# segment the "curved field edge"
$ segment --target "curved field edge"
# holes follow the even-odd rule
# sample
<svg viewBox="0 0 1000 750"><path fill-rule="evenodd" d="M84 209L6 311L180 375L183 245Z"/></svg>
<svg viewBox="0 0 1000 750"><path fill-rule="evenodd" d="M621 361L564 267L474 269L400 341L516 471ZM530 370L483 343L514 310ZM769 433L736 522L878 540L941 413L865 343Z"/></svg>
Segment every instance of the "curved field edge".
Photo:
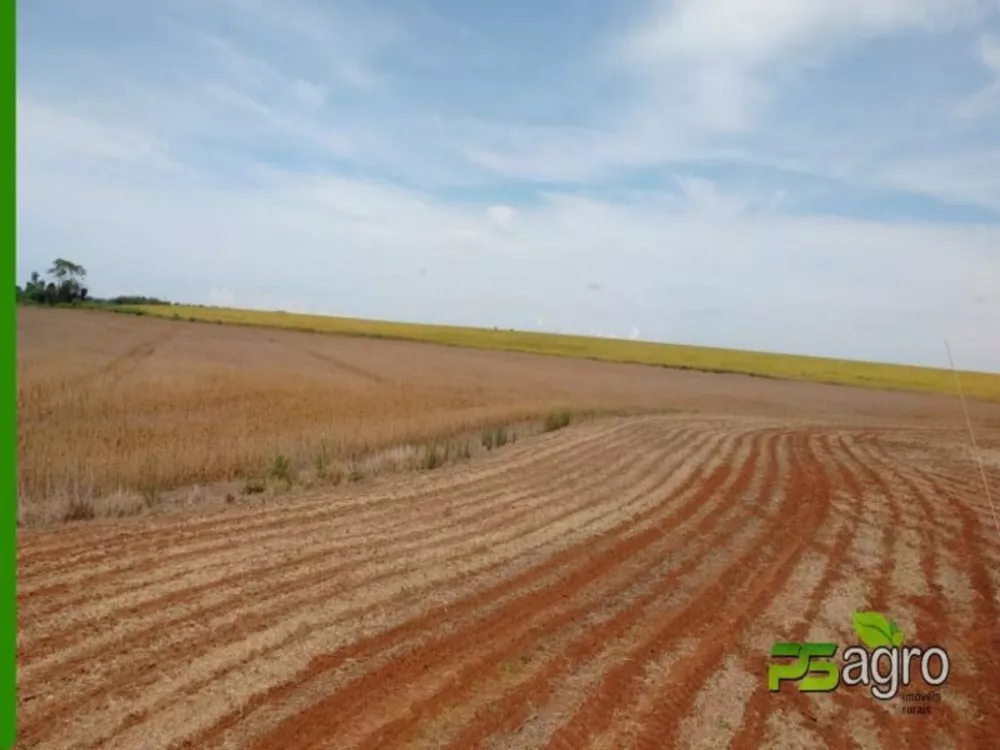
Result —
<svg viewBox="0 0 1000 750"><path fill-rule="evenodd" d="M154 516L218 512L221 503L247 505L295 502L301 498L317 494L343 494L360 483L399 480L411 481L443 467L465 464L499 454L508 454L519 442L533 452L536 443L530 440L567 427L641 417L680 415L686 413L674 408L609 408L581 409L562 408L536 412L514 411L507 417L484 420L464 429L444 428L430 434L422 441L401 441L370 450L354 452L351 456L332 458L319 470L301 455L277 454L287 473L275 477L275 461L236 479L138 488L121 488L115 491L89 496L62 493L18 507L18 528L42 529L77 522L113 522Z"/></svg>
<svg viewBox="0 0 1000 750"><path fill-rule="evenodd" d="M988 686L1000 664L992 625L1000 614L1000 581L994 573L1000 545L979 512L982 501L972 477L938 478L958 468L941 452L935 471L895 433L855 427L756 419L642 417L594 423L543 437L544 451L517 449L400 486L241 512L225 518L160 521L126 533L119 527L29 532L20 545L19 748L264 748L349 746L358 748L789 747L779 721L806 747L920 748L988 746L1000 719L1000 698ZM916 642L944 644L956 666L930 721L917 721L850 690L812 702L790 690L773 697L761 688L768 645L776 639L850 641L850 610L866 607L893 613Z"/></svg>
<svg viewBox="0 0 1000 750"><path fill-rule="evenodd" d="M708 372L738 374L787 380L798 380L869 388L950 394L955 393L955 378L950 370L850 360L638 341L629 341L557 334L383 321L281 312L177 305L163 306L100 307L115 312L198 322L281 329L367 338L412 341L452 346L580 358ZM967 396L1000 403L1000 374L961 370L962 387Z"/></svg>

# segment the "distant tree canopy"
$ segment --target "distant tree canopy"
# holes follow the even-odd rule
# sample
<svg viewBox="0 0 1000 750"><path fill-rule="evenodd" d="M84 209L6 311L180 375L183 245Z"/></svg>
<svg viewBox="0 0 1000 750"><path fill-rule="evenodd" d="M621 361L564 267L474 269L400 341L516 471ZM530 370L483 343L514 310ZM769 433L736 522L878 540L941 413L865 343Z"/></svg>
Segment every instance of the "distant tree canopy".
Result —
<svg viewBox="0 0 1000 750"><path fill-rule="evenodd" d="M150 297L134 295L122 295L104 300L104 302L114 305L131 305L135 306L142 305L172 305L172 302L154 297Z"/></svg>
<svg viewBox="0 0 1000 750"><path fill-rule="evenodd" d="M88 290L83 284L87 274L86 270L83 266L62 258L57 258L46 273L47 279L34 270L24 287L16 284L16 298L18 303L51 305L68 304L87 302L93 305L133 306L146 305L170 305L175 303L158 298L136 295L122 295L108 299L91 298L88 294Z"/></svg>
<svg viewBox="0 0 1000 750"><path fill-rule="evenodd" d="M58 257L47 272L48 279L42 278L36 270L32 272L29 280L23 289L19 286L16 287L17 301L53 305L87 300L88 290L83 285L86 275L85 267Z"/></svg>

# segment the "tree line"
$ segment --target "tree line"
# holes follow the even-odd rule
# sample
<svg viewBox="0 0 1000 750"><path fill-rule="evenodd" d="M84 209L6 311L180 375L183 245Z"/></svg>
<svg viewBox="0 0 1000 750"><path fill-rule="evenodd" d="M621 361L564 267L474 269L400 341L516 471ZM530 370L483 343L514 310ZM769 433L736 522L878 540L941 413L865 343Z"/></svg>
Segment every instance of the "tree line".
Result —
<svg viewBox="0 0 1000 750"><path fill-rule="evenodd" d="M43 278L36 270L32 272L30 278L23 288L18 284L16 288L17 301L51 305L64 304L87 300L88 290L83 284L86 277L85 267L65 259L57 258L47 273L48 279Z"/></svg>
<svg viewBox="0 0 1000 750"><path fill-rule="evenodd" d="M34 270L24 286L16 285L16 298L18 303L50 305L90 303L99 304L128 305L168 305L172 302L156 298L133 295L123 295L108 299L90 298L88 289L84 284L87 274L86 269L81 265L62 258L57 258L46 273L47 279Z"/></svg>

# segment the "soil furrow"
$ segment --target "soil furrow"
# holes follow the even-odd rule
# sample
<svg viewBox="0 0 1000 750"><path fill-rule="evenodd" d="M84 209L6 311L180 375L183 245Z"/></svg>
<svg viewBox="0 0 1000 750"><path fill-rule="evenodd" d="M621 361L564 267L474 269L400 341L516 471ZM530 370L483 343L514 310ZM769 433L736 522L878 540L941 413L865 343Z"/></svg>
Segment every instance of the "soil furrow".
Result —
<svg viewBox="0 0 1000 750"><path fill-rule="evenodd" d="M829 512L830 481L813 448L814 436L793 435L793 456L790 470L781 491L781 504L761 538L763 543L743 560L747 568L753 572L742 580L735 574L731 583L725 582L725 606L706 611L707 617L698 625L711 633L726 634L739 633L762 612L772 597L775 586L788 577ZM690 714L698 694L696 686L704 686L730 647L727 638L705 638L696 651L681 658L672 666L669 679L652 702L649 714L639 717L640 729L636 737L618 737L617 747L623 747L623 741L636 748L657 748L676 745L681 718ZM667 644L678 637L676 632L661 632L653 642L657 653L663 653ZM776 478L774 473L762 492L770 492ZM736 574L746 573L746 569L734 566L729 570ZM825 453L826 444L820 435L820 450Z"/></svg>
<svg viewBox="0 0 1000 750"><path fill-rule="evenodd" d="M948 512L958 514L962 531L961 544L954 549L959 566L969 577L972 587L979 595L972 598L971 605L975 615L973 623L954 622L940 602L927 602L927 623L921 637L946 648L961 649L969 655L967 662L971 673L955 667L948 683L941 691L961 690L967 700L976 706L975 716L962 723L959 738L966 736L978 746L987 747L994 739L994 730L980 718L1000 716L1000 628L1000 609L994 596L989 595L993 590L987 555L978 531L982 522L964 501L958 500L948 504ZM943 488L932 480L930 484L940 499L947 496ZM959 592L942 588L942 592L949 601Z"/></svg>
<svg viewBox="0 0 1000 750"><path fill-rule="evenodd" d="M440 469L310 490L297 487L273 503L20 531L18 749L95 750L152 747L221 750L285 748L530 748L863 747L881 750L991 746L1000 710L1000 546L962 430L890 424L874 417L816 419L648 416L587 421ZM857 643L850 614L860 608L881 611L901 624L908 645L941 645L953 659L948 684L929 689L918 677L892 701L878 701L862 685L825 694L803 694L792 685L773 695L764 686L771 643L779 640ZM942 693L930 716L906 715L902 694L931 689ZM997 438L983 434L989 460Z"/></svg>
<svg viewBox="0 0 1000 750"><path fill-rule="evenodd" d="M749 491L760 501L764 495L752 485L764 485L772 475L770 465L778 462L778 435L769 435L762 452L754 451L727 484L715 491L711 501L711 512L689 519L697 522L693 529L678 529L673 522L660 543L668 543L668 548L681 544L684 550L670 555L671 563L662 573L655 589L642 596L631 597L625 608L551 656L539 671L512 691L493 700L488 709L479 714L448 742L447 748L471 747L486 737L513 731L528 719L529 706L544 706L558 687L558 683L586 664L593 664L606 650L625 658L631 645L664 613L677 608L696 592L709 586L719 573L718 556L705 553L705 549L729 549L752 543L762 526L756 521L747 522L743 510L757 510L753 504L741 505L736 500ZM766 454L769 467L762 473L757 471L760 453ZM690 544L690 539L698 539L698 545Z"/></svg>
<svg viewBox="0 0 1000 750"><path fill-rule="evenodd" d="M530 586L530 591L534 591L541 590L552 582L547 578ZM191 692L189 692L184 702L188 704L195 703L203 703L203 701L198 701L197 696ZM291 700L295 700L297 695L301 694L303 687L301 682L297 679L296 681L297 693L291 696ZM373 662L378 660L378 655L371 655L366 657L366 661L371 665ZM675 481L688 481L690 476L681 473ZM649 483L651 488L661 484L663 480L662 474L661 478L653 482ZM182 712L187 711L190 717L190 709L181 704L178 709ZM205 738L201 738L195 744L200 747L206 744ZM496 608L492 605L496 602L492 602L485 608L491 610ZM444 624L451 626L455 621L453 618ZM456 612L456 605L452 604L450 608L451 612ZM293 671L300 671L306 667L304 663L301 668ZM282 708L286 705L288 701L282 701ZM322 675L318 675L317 679L324 679ZM324 688L323 693L325 694L329 691ZM554 574L558 575L559 571L553 571ZM482 608L478 614L483 614ZM594 548L598 548L602 545L598 545ZM248 693L247 697L249 700L250 696ZM283 665L287 667L287 662ZM233 676L238 678L238 674ZM461 612L457 613L461 616ZM398 618L402 620L405 618Z"/></svg>
<svg viewBox="0 0 1000 750"><path fill-rule="evenodd" d="M656 526L636 536L630 535L602 554L589 556L584 565L576 568L555 586L520 599L491 617L477 623L475 628L450 635L409 654L406 660L396 660L379 670L366 674L358 683L319 701L284 725L280 725L252 745L257 750L280 746L285 741L278 738L293 736L295 746L307 749L334 733L340 735L341 722L354 717L370 696L377 695L389 685L406 685L446 654L453 659L456 649L473 647L477 644L489 644L512 628L526 631L525 639L529 639L553 626L558 628L561 623L570 623L587 612L586 604L582 609L559 609L549 623L545 622L546 609L556 601L559 606L600 579L602 575L615 570L648 547L656 540L660 532ZM714 489L724 480L727 471L720 471L707 479L706 485ZM755 439L747 460L756 457L757 443ZM451 687L461 689L461 684L453 682ZM684 505L692 508L696 500ZM293 725L294 735L288 734Z"/></svg>
<svg viewBox="0 0 1000 750"><path fill-rule="evenodd" d="M521 740L516 747L540 747L549 742L563 717L575 715L582 701L610 666L624 661L636 644L648 634L652 624L638 621L626 636L602 647L603 653L592 658L581 671L590 673L589 679L578 682L574 674L564 681L563 695L555 694L554 701L559 713L554 707L526 722L526 727L517 729L517 737L531 736L535 740L530 746ZM616 714L608 728L590 741L595 749L608 750L619 735L635 731L633 717L648 713L655 699L657 686L667 679L674 663L685 654L692 653L697 646L697 636L689 636L674 645L669 652L644 663L642 678L644 689L630 711ZM750 519L740 532L741 536L722 545L713 545L713 552L706 557L712 564L704 569L717 576L725 572L725 556L718 550L739 549L744 547L742 536L746 533L756 536L763 521L759 513L746 513ZM774 457L778 467L777 482L782 483L789 472L788 435L782 435L780 449ZM665 606L655 605L647 616L657 618L689 600L689 595L683 591L682 596L675 601L667 602ZM756 496L768 473L764 471L757 473L747 493L751 497ZM772 492L767 504L769 509L781 499L779 494ZM732 513L743 516L741 507L734 503L730 509ZM574 690L573 683L577 683L576 696L565 696L566 690ZM704 585L704 579L699 579L696 588Z"/></svg>
<svg viewBox="0 0 1000 750"><path fill-rule="evenodd" d="M81 622L88 628L110 628L126 614L132 626L140 624L142 616L151 613L161 616L165 609L187 602L202 594L215 598L236 585L256 586L265 584L267 576L277 571L320 562L333 555L370 561L372 550L380 546L386 550L383 556L396 555L407 548L399 546L419 540L418 549L432 541L445 545L469 538L475 533L474 523L489 519L492 512L502 509L507 515L495 518L482 531L488 531L500 525L513 523L529 514L538 495L553 493L564 482L556 478L547 483L539 483L535 490L511 494L496 501L491 498L487 507L465 518L439 514L424 514L425 526L397 522L387 526L385 538L380 539L375 529L368 544L339 548L336 536L324 528L314 529L292 550L285 543L276 550L278 561L267 565L267 549L260 549L251 559L254 565L249 569L215 578L208 572L205 582L199 582L200 575L187 577L187 586L179 591L167 585L165 594L160 594L161 587L152 587L125 601L123 606L111 592L104 593L104 600L88 608L70 610L70 616L58 624L62 632L46 633L46 629L35 628L40 641L21 644L21 664L31 663L36 651L48 652L66 648L75 640L81 640ZM603 458L617 458L614 452L619 451L634 462L641 454L624 446L609 446ZM329 571L329 575L351 571L354 567L346 558L341 566ZM571 476L579 476L586 463L574 465ZM672 447L685 436L681 434L665 444ZM469 527L462 536L458 534L457 527ZM309 538L317 538L318 542L310 544ZM612 463L614 470L625 468ZM553 496L552 506L558 498Z"/></svg>
<svg viewBox="0 0 1000 750"><path fill-rule="evenodd" d="M501 488L508 489L530 470L548 467L549 461L579 454L587 449L614 439L621 444L631 443L646 426L645 421L636 424L604 425L604 430L591 429L565 444L555 443L549 452L541 451L542 456L524 466L511 465L483 479L475 479L466 485L450 486L439 479L423 492L403 492L401 496L390 495L365 502L350 502L332 507L329 502L305 501L283 504L277 511L237 511L222 518L176 525L158 526L147 534L136 534L116 549L116 559L140 558L124 567L107 561L107 545L87 557L69 560L65 564L46 570L47 580L54 578L59 582L46 585L32 580L34 562L19 559L19 570L25 571L19 588L19 607L28 604L34 596L48 597L57 593L75 591L79 585L92 586L113 578L128 576L181 560L201 557L207 552L226 548L234 537L247 546L269 538L279 539L295 527L304 528L336 518L344 523L373 524L384 514L399 508L410 509L419 508L421 500L433 499L436 505L456 497L472 497ZM161 554L166 549L180 549L173 554ZM66 575L66 567L77 570L75 574ZM21 545L30 550L30 537ZM195 544L184 546L188 540L194 540ZM58 558L60 550L52 552Z"/></svg>
<svg viewBox="0 0 1000 750"><path fill-rule="evenodd" d="M240 728L245 724L252 726L269 728L289 714L296 712L295 705L305 709L312 701L307 697L314 693L325 695L330 693L346 680L344 668L340 668L334 672L319 675L312 682L299 684L296 692L288 696L278 704L274 703L265 705L240 724ZM691 480L690 470L677 472L669 469L647 483L646 493L660 486L664 492L671 492L670 486L688 485ZM386 662L395 646L366 656L366 663L371 667ZM696 467L701 465L701 458L707 456L711 453L718 454L729 440L726 438L716 450L699 451L699 455L691 455L685 465ZM452 630L464 621L468 613L458 613L444 624ZM224 746L242 747L243 740L221 741ZM626 517L631 514L627 505L620 515ZM640 506L631 512L632 516L638 518L637 512L643 512ZM421 638L418 631L412 638L416 644ZM604 543L595 544L595 550L608 546ZM606 539L607 544L614 540ZM256 728L251 734L257 734ZM225 735L233 734L230 730Z"/></svg>
<svg viewBox="0 0 1000 750"><path fill-rule="evenodd" d="M250 702L252 711L267 704L279 704L294 696L302 683L337 669L349 659L360 657L369 658L411 633L429 633L469 611L475 611L484 604L508 592L524 590L529 583L555 572L561 579L572 574L566 569L571 565L592 567L594 555L601 553L605 557L620 544L620 537L630 528L662 512L659 505L634 515L631 519L609 530L603 535L601 544L590 543L556 554L539 566L498 586L483 590L447 611L435 611L367 642L362 642L314 659L307 672L297 678L296 682L276 687L253 698ZM555 584L549 583L545 588L528 593L506 607L506 613L510 613L511 607L523 609L526 601L535 604L551 595L545 591ZM668 497L677 497L699 480L699 467L693 467ZM235 719L224 719L212 732L224 732L234 723ZM200 745L209 746L210 735L198 739ZM736 441L727 452L731 453L740 447ZM344 700L344 693L338 693L339 699ZM476 622L483 622L485 618L476 618Z"/></svg>
<svg viewBox="0 0 1000 750"><path fill-rule="evenodd" d="M850 621L854 611L868 609L885 610L886 592L879 590L879 581L887 581L893 567L887 564L888 556L885 540L892 530L887 528L892 518L891 506L886 487L859 456L858 440L846 440L842 446L843 465L858 484L862 499L856 519L854 531L836 559L842 573L835 578L817 602L801 640L812 642L824 641L852 645L858 641ZM857 729L847 719L852 716L870 714L878 727L884 727L885 709L874 705L875 701L861 690L838 690L828 696L814 697L799 711L801 716L812 721L831 747L851 744L849 733ZM882 596L882 604L874 604L877 596Z"/></svg>
<svg viewBox="0 0 1000 750"><path fill-rule="evenodd" d="M900 484L910 500L911 513L908 518L918 523L916 532L922 540L919 562L919 581L929 589L922 593L915 591L907 594L901 590L896 598L897 606L891 610L909 632L908 640L925 644L952 644L952 655L960 667L954 671L961 673L962 660L954 642L954 628L945 603L956 594L954 587L941 585L940 577L948 568L943 558L943 550L954 545L934 518L939 512L915 479L918 475L916 467L908 467L884 450L878 450L877 439L868 458L872 467L879 467L890 483ZM966 745L974 741L965 722L955 715L954 710L957 706L946 701L935 709L935 724L944 728L961 744ZM932 747L930 734L920 731L919 723L900 717L894 717L900 725L895 734L904 738L906 747ZM959 689L971 698L977 690L972 681L963 682L960 676L950 682L951 690ZM923 683L918 679L911 689L919 690ZM970 661L969 667L975 668L975 664ZM896 559L897 566L901 558Z"/></svg>
<svg viewBox="0 0 1000 750"><path fill-rule="evenodd" d="M847 496L847 510L837 507L825 518L810 542L811 558L806 554L790 575L787 583L775 596L768 611L751 628L756 632L745 640L745 644L751 651L750 657L744 660L746 671L759 679L766 674L771 643L781 640L804 643L812 623L819 613L825 593L838 585L849 572L843 562L843 554L857 530L864 498L862 487L842 456L848 449L847 439L841 434L836 439L836 451L829 445L826 457L834 467L839 484L833 484L831 502L838 490ZM738 748L757 748L763 742L767 716L772 705L779 702L800 714L810 713L807 697L797 692L774 695L760 688L750 696L742 713L742 721L731 737L731 746ZM816 555L820 539L825 544L822 557Z"/></svg>
<svg viewBox="0 0 1000 750"><path fill-rule="evenodd" d="M234 627L238 627L238 623L234 622L233 628ZM240 631L235 631L238 632ZM215 634L214 632L213 635ZM219 635L221 635L220 633Z"/></svg>
<svg viewBox="0 0 1000 750"><path fill-rule="evenodd" d="M564 666L571 663L565 649L557 645L571 638L569 634L559 632L565 625L606 614L609 604L624 596L636 597L645 604L669 592L670 585L650 577L660 570L677 586L673 566L663 566L664 542L669 550L683 536L700 536L711 533L713 542L718 538L713 533L723 519L715 509L726 509L724 501L712 502L712 510L704 515L693 530L679 529L681 521L671 518L656 525L662 530L668 522L674 533L661 535L650 548L641 552L646 561L630 561L632 582L641 585L660 584L651 591L641 592L619 583L609 584L612 592L601 600L596 608L585 606L512 634L505 634L510 642L490 652L485 659L467 663L458 679L450 677L446 685L427 699L409 707L403 717L385 725L358 744L359 750L398 745L410 739L418 722L440 717L441 707L469 693L479 693L475 701L484 709L479 715L499 715L498 705L479 682L491 674L496 665L514 657L537 638L549 644L549 648L560 652L547 665L545 681L550 683L553 675L549 673L553 664ZM755 463L759 448L755 441L746 463ZM468 746L475 743L464 734L459 746ZM716 495L727 497L730 489L723 486ZM634 612L644 612L645 606L629 607ZM706 506L696 501L685 507ZM741 481L741 474L733 478L734 485ZM599 625L592 629L602 630ZM636 570L637 563L643 566ZM498 642L491 639L493 646Z"/></svg>
<svg viewBox="0 0 1000 750"><path fill-rule="evenodd" d="M71 668L73 663L86 663L113 643L124 661L132 662L139 644L164 632L170 633L172 640L164 644L173 647L182 642L185 631L190 631L189 642L196 643L203 641L206 624L212 624L211 616L226 617L222 622L212 625L214 632L221 636L230 631L243 633L254 623L267 624L278 613L285 612L297 602L311 602L318 596L324 598L335 594L342 597L379 579L340 580L335 576L339 563L332 561L325 567L291 565L286 572L302 570L300 574L278 580L261 580L254 604L245 591L239 589L209 607L190 606L171 619L150 618L149 626L136 632L127 632L136 625L129 620L118 630L107 636L99 631L98 641L105 640L107 645L99 645L75 657L76 661L55 663L46 668L48 672L22 669L23 681L30 690L30 683L50 679L47 675ZM466 541L467 550L446 546L428 545L439 556L450 556L449 562L455 563L462 555L475 554L477 535L466 530L460 534L452 532L452 536ZM400 549L377 557L374 562L383 561L382 577L405 575L408 568L400 566ZM646 462L656 462L656 455L635 451L627 459L631 464L646 455ZM625 466L602 467L602 473L608 480L621 481L614 474ZM550 518L552 513L547 509L536 517L526 519L529 524ZM525 530L505 529L508 540L524 536ZM570 500L574 497L574 486L568 485L561 494ZM317 584L326 588L327 592L311 591L310 587ZM558 496L553 496L551 508L559 509ZM102 666L106 669L114 665L105 658ZM580 512L580 507L573 506L566 513ZM241 605L244 611L232 610L232 604ZM422 550L427 544L417 544L413 549ZM358 565L371 565L373 561L369 560Z"/></svg>
<svg viewBox="0 0 1000 750"><path fill-rule="evenodd" d="M759 545L741 553L731 550L726 560L727 567L711 586L701 590L681 608L665 615L653 630L630 652L629 657L608 672L569 721L552 736L548 747L568 744L577 747L586 747L590 739L608 730L618 708L634 704L635 692L641 684L638 678L644 664L684 637L688 629L705 618L688 618L689 613L703 611L722 596L731 599L733 591L756 580L750 563L759 557L764 550L774 548L775 542L765 545ZM795 502L789 493L798 487L800 468L795 449L793 452L782 505ZM762 539L781 538L776 532L784 525L778 514L778 519L768 524L768 533L760 535ZM801 503L792 515L798 518L802 512L801 508L809 509L812 503ZM774 463L770 470L775 478L777 473L777 467Z"/></svg>
<svg viewBox="0 0 1000 750"><path fill-rule="evenodd" d="M48 573L58 573L63 568L71 570L84 563L100 563L103 553L95 550L114 548L130 553L141 550L150 540L162 547L169 541L172 546L190 540L200 542L223 535L280 525L290 513L299 512L306 521L311 513L321 517L328 512L330 489L311 490L292 502L260 508L244 508L178 521L170 517L128 522L129 530L123 533L118 530L120 523L100 522L94 524L95 532L86 525L75 526L72 534L63 528L55 530L28 530L19 553L19 565ZM577 425L565 435L543 434L524 440L477 460L474 467L464 464L450 465L439 474L422 474L393 479L377 491L361 495L345 491L333 492L345 502L347 511L411 503L421 498L436 497L441 490L473 494L524 471L534 469L573 454L591 444L641 431L654 420L682 422L669 416L630 419L608 419ZM56 564L45 567L46 560Z"/></svg>
<svg viewBox="0 0 1000 750"><path fill-rule="evenodd" d="M877 611L886 611L889 597L892 567L883 563L885 550L895 549L899 530L902 524L903 513L898 496L880 474L873 469L870 463L861 459L850 447L845 445L844 449L849 459L853 461L858 471L875 491L874 497L869 497L868 504L877 503L879 507L879 513L871 527L862 527L858 533L874 532L875 536L872 540L870 549L873 553L868 570L878 571L872 584L869 606Z"/></svg>

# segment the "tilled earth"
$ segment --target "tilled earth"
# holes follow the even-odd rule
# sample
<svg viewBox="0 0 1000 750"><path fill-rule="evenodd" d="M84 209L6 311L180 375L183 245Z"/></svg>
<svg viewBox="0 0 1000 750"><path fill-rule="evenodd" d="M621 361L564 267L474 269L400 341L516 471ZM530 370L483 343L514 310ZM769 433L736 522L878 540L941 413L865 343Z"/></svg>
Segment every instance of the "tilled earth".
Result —
<svg viewBox="0 0 1000 750"><path fill-rule="evenodd" d="M594 421L520 442L481 459L364 488L302 495L281 504L204 514L85 524L21 532L19 556L19 743L20 748L479 748L992 748L1000 725L1000 543L977 471L962 447L962 432L782 419L657 416ZM879 702L862 686L820 694L766 691L768 653L774 640L855 642L850 613L868 608L884 612L900 623L908 643L944 646L951 658L951 675L929 715L905 715L901 699ZM997 495L1000 468L989 466L989 479Z"/></svg>

